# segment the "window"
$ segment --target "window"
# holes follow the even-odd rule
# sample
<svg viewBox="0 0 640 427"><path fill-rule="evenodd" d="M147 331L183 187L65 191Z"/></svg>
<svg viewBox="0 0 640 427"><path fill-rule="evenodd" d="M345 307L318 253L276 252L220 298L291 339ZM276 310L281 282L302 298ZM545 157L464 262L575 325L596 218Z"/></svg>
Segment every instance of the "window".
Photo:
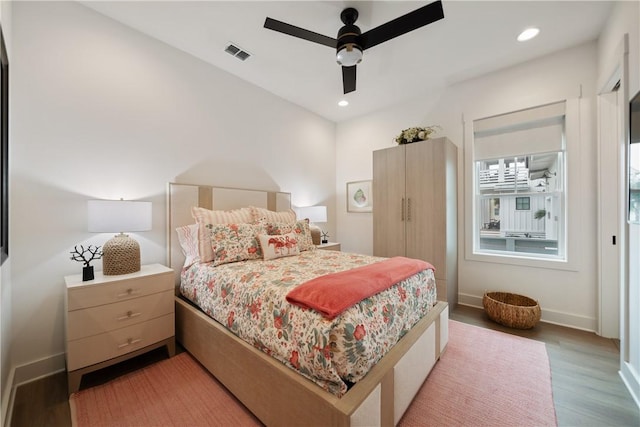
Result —
<svg viewBox="0 0 640 427"><path fill-rule="evenodd" d="M474 226L473 253L515 257L566 260L565 239L566 222L565 215L565 193L564 102L474 121Z"/></svg>
<svg viewBox="0 0 640 427"><path fill-rule="evenodd" d="M530 210L530 197L516 197L516 205L515 209L518 210Z"/></svg>

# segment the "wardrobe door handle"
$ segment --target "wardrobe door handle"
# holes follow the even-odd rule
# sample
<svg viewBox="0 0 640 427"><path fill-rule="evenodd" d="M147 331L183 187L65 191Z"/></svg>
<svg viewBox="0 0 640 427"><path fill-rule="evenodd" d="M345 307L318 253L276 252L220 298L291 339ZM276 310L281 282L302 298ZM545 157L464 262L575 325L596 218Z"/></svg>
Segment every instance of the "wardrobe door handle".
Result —
<svg viewBox="0 0 640 427"><path fill-rule="evenodd" d="M411 198L408 198L407 201L407 221L411 221Z"/></svg>
<svg viewBox="0 0 640 427"><path fill-rule="evenodd" d="M403 197L401 200L401 221L404 222L405 220L405 200Z"/></svg>

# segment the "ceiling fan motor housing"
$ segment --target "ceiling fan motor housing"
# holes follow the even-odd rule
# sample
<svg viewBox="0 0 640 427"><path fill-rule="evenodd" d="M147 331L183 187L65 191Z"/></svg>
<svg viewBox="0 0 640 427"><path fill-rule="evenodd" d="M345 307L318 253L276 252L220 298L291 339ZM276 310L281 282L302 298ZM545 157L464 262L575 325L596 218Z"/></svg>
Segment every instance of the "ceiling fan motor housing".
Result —
<svg viewBox="0 0 640 427"><path fill-rule="evenodd" d="M361 62L362 58L362 50L360 38L361 34L360 28L354 24L358 16L357 10L353 8L347 8L341 12L341 19L345 25L339 31L337 36L336 57L338 64L345 66L352 66Z"/></svg>

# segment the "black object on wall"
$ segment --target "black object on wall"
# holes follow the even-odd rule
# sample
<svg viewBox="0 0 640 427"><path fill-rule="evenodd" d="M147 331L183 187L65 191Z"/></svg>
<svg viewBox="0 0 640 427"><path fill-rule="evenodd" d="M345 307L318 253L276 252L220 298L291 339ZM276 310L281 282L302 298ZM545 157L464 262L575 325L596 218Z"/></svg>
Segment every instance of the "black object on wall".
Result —
<svg viewBox="0 0 640 427"><path fill-rule="evenodd" d="M630 114L629 121L630 127L629 138L628 161L628 167L629 207L629 221L635 223L640 223L640 91L630 100Z"/></svg>
<svg viewBox="0 0 640 427"><path fill-rule="evenodd" d="M8 181L9 177L9 151L8 153L9 140L9 62L1 27L0 28L0 180L0 266L8 258L9 252L9 185Z"/></svg>

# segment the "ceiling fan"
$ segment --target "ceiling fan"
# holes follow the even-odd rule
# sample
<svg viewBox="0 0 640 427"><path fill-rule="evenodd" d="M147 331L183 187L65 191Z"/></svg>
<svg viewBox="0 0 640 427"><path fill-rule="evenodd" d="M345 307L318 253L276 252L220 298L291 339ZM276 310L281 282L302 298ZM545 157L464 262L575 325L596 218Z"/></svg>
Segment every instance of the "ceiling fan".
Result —
<svg viewBox="0 0 640 427"><path fill-rule="evenodd" d="M264 28L276 31L336 49L336 59L338 64L342 66L343 86L345 94L356 90L356 65L361 62L364 50L444 18L442 3L438 0L363 33L355 23L358 17L358 11L354 8L345 8L340 15L341 21L345 24L339 31L336 39L289 24L267 17L264 24Z"/></svg>

